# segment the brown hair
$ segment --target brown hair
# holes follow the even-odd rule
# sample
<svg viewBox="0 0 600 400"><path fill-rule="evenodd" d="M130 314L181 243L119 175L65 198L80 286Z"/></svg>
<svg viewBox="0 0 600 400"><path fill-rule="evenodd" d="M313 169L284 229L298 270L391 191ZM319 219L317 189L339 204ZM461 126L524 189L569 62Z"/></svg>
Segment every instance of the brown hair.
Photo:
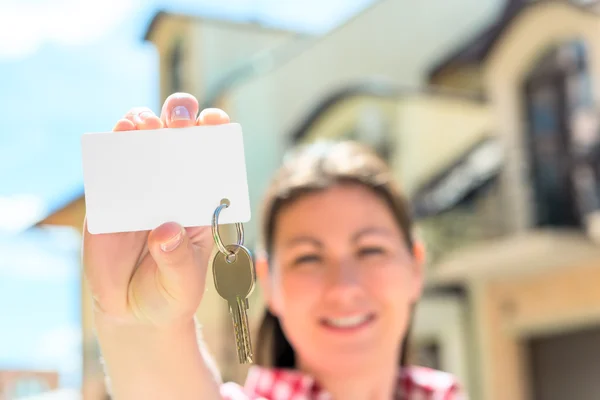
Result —
<svg viewBox="0 0 600 400"><path fill-rule="evenodd" d="M264 206L261 231L262 247L267 259L271 253L278 212L284 207L305 194L326 189L340 183L353 183L362 185L372 190L386 200L392 211L399 226L404 234L407 247L413 252L412 222L409 213L409 208L388 166L372 149L353 141L331 142L327 140L298 147L285 157L283 164L274 177L267 192ZM295 354L282 329L278 318L267 309L259 328L256 349L256 363L263 366L283 368L294 368L296 364ZM407 362L407 354L409 334L407 333L402 344L402 352L399 356L399 364L404 367Z"/></svg>

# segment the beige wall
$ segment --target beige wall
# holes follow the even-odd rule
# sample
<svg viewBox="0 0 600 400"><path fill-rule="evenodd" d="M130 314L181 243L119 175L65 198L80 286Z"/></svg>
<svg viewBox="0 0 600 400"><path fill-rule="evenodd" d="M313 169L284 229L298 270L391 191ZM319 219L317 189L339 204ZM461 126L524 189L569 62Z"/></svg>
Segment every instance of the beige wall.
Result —
<svg viewBox="0 0 600 400"><path fill-rule="evenodd" d="M471 388L475 383L470 379L468 366L467 315L463 299L453 295L437 295L425 297L420 301L416 310L411 332L412 337L417 341L424 341L433 340L440 344L440 358L441 368L445 371L455 375L466 390L472 392Z"/></svg>
<svg viewBox="0 0 600 400"><path fill-rule="evenodd" d="M463 250L438 266L430 278L430 284L464 284L468 290L470 327L468 331L473 339L468 343L470 376L476 391L472 397L488 400L527 400L530 381L526 367L529 360L522 343L530 337L573 330L585 325L600 323L600 303L597 298L598 292L593 281L600 272L600 248L586 239L583 233L555 231L533 231L529 233L477 244Z"/></svg>
<svg viewBox="0 0 600 400"><path fill-rule="evenodd" d="M186 57L186 63L185 70L191 72L193 65L191 62L195 51L189 39L193 37L193 26L191 18L183 18L179 16L169 16L161 18L149 35L149 39L154 46L158 54L159 65L160 95L161 102L171 93L171 69L170 58L174 48L175 40L180 37L185 39L184 44L186 52L191 56ZM193 76L186 72L184 79L195 79ZM194 81L190 81L189 85L193 85Z"/></svg>
<svg viewBox="0 0 600 400"><path fill-rule="evenodd" d="M399 162L397 166L401 180L406 191L410 194L422 183L441 171L445 167L478 141L488 135L493 135L496 129L492 120L490 110L487 104L457 97L428 95L410 96L400 101L398 107L397 125L398 145L397 153Z"/></svg>
<svg viewBox="0 0 600 400"><path fill-rule="evenodd" d="M203 75L204 79L204 89L209 89L232 70L262 53L271 51L282 46L292 46L297 42L303 42L308 38L288 31L278 30L272 30L252 25L239 25L231 23L227 24L217 23L196 22L194 25L192 46L195 52L195 68L190 75L195 76ZM204 90L196 92L200 95Z"/></svg>
<svg viewBox="0 0 600 400"><path fill-rule="evenodd" d="M483 352L488 354L489 359L482 370L485 372L487 385L484 399L503 400L509 398L515 400L529 400L530 378L527 367L529 360L523 341L532 335L557 333L565 331L576 330L583 326L592 325L600 323L600 293L597 289L597 283L600 279L600 257L585 264L573 264L552 272L521 278L507 278L490 282L479 293L473 300L481 304L480 322L484 324L488 336L484 342Z"/></svg>
<svg viewBox="0 0 600 400"><path fill-rule="evenodd" d="M373 109L379 110L379 115L389 121L395 121L397 114L398 98L381 98L359 95L348 99L339 103L328 111L323 117L316 122L311 129L309 135L303 140L307 142L317 139L336 139L360 125L361 116Z"/></svg>
<svg viewBox="0 0 600 400"><path fill-rule="evenodd" d="M521 83L528 72L533 68L538 57L550 46L578 38L586 40L589 50L591 72L596 78L594 82L594 96L597 102L600 98L600 20L598 15L583 11L558 2L551 2L527 8L506 31L484 65L484 84L493 106L494 114L494 124L499 127L499 134L508 150L507 162L503 175L503 203L505 207L502 211L507 217L506 228L513 231L522 231L531 226L532 213L530 209L532 194L528 189L528 159L525 149L525 128L523 124L521 93Z"/></svg>
<svg viewBox="0 0 600 400"><path fill-rule="evenodd" d="M482 72L479 65L470 65L468 66L464 66L456 67L448 66L438 73L436 76L431 79L430 84L442 87L455 89L468 90L475 92L482 92L484 88L482 84Z"/></svg>
<svg viewBox="0 0 600 400"><path fill-rule="evenodd" d="M160 62L161 100L172 94L170 56L177 40L182 39L184 48L184 72L183 76L184 84L183 91L191 92L201 100L215 83L229 71L258 52L267 50L289 42L300 41L305 38L289 31L270 29L255 25L197 18L179 15L167 15L162 17L150 35L150 40L155 46L159 55Z"/></svg>
<svg viewBox="0 0 600 400"><path fill-rule="evenodd" d="M362 116L375 108L379 112L379 116L389 124L397 144L394 166L405 190L410 194L416 187L440 172L443 167L453 162L465 151L485 136L495 134L496 129L493 125L492 115L488 104L457 96L426 94L415 94L408 92L395 98L380 98L361 95L349 98L335 106L314 125L305 141L311 141L318 138L337 138L360 125Z"/></svg>

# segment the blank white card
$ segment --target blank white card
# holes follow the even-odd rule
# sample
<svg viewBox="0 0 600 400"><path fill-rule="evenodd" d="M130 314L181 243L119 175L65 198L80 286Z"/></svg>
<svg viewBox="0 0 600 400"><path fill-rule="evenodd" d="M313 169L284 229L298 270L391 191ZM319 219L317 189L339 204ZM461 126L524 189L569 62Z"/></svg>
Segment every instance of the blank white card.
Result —
<svg viewBox="0 0 600 400"><path fill-rule="evenodd" d="M96 133L87 133L82 136L82 158L88 231L93 234L151 230L166 222L174 221L184 226L210 226L214 212L223 199L229 199L230 205L222 210L219 216L219 224L249 222L251 215L242 130L238 123L220 125L140 131Z"/></svg>

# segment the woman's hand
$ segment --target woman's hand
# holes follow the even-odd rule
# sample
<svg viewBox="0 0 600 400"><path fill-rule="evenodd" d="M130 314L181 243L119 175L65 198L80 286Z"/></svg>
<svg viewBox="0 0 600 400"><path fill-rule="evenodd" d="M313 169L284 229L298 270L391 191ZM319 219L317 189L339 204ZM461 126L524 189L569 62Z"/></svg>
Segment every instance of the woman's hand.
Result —
<svg viewBox="0 0 600 400"><path fill-rule="evenodd" d="M210 227L183 228L174 222L168 222L151 231L91 235L84 226L83 262L86 277L93 296L97 318L116 324L146 324L161 326L189 321L197 310L204 291L206 271L213 244ZM196 118L199 108L198 102L193 96L186 94L174 94L165 101L159 118L149 108L134 108L117 122L113 130L118 135L120 131L187 127L197 125L211 125L229 123L229 117L223 111L216 109L206 109Z"/></svg>
<svg viewBox="0 0 600 400"><path fill-rule="evenodd" d="M115 399L220 399L218 380L210 366L211 362L204 357L194 321L194 316L204 293L207 268L213 245L210 227L183 228L174 222L168 222L151 231L91 235L84 224L83 254L84 274L94 299L95 326L104 360L106 371L110 378L110 391ZM123 131L189 127L196 125L212 125L228 123L230 119L222 110L206 109L196 119L199 109L198 101L189 94L177 93L166 99L159 118L149 108L134 108L118 121L113 129L116 135Z"/></svg>

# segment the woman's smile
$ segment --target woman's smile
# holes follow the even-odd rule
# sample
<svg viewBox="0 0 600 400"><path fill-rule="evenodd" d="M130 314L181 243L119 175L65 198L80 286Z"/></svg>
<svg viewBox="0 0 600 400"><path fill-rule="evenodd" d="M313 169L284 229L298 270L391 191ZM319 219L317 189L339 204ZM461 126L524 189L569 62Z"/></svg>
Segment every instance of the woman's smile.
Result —
<svg viewBox="0 0 600 400"><path fill-rule="evenodd" d="M338 334L346 334L344 335L353 334L362 331L372 326L376 318L376 314L371 312L369 313L363 313L339 317L334 317L322 318L319 322L322 327L328 331Z"/></svg>

